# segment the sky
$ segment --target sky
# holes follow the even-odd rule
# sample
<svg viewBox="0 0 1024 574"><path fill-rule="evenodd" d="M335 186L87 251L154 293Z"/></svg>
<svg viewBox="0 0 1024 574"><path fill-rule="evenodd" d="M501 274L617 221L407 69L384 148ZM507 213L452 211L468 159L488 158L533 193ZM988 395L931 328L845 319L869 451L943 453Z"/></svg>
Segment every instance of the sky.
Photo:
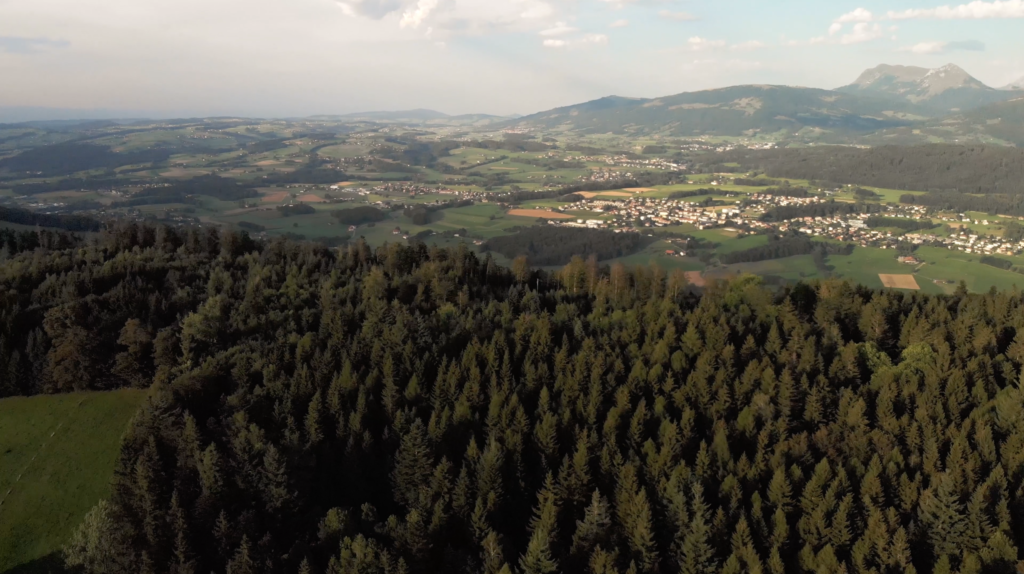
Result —
<svg viewBox="0 0 1024 574"><path fill-rule="evenodd" d="M257 117L285 117L423 108L449 113L527 114L607 96L655 97L740 84L777 84L833 88L853 82L862 71L882 63L935 67L954 62L988 85L1000 87L1024 76L1024 0L976 0L963 4L943 4L938 0L249 0L0 0L0 109L42 114L44 108L145 117L235 115Z"/></svg>

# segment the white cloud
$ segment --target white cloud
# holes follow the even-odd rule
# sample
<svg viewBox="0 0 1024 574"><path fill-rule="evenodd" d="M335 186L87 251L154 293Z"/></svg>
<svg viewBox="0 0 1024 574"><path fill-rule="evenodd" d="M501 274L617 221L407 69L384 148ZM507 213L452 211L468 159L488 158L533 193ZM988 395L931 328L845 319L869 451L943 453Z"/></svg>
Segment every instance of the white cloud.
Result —
<svg viewBox="0 0 1024 574"><path fill-rule="evenodd" d="M853 11L843 15L836 19L834 22L838 24L872 22L874 19L873 13L861 7L859 7Z"/></svg>
<svg viewBox="0 0 1024 574"><path fill-rule="evenodd" d="M696 21L700 19L687 12L674 12L666 10L659 11L659 16L665 19L676 21Z"/></svg>
<svg viewBox="0 0 1024 574"><path fill-rule="evenodd" d="M609 40L608 36L601 34L588 34L581 37L572 39L547 39L543 41L542 45L547 48L557 49L589 46L596 45L606 45Z"/></svg>
<svg viewBox="0 0 1024 574"><path fill-rule="evenodd" d="M628 5L637 4L641 0L600 0L603 2L611 5L614 9L619 10L624 8Z"/></svg>
<svg viewBox="0 0 1024 574"><path fill-rule="evenodd" d="M732 50L737 51L758 50L757 49L765 48L767 46L762 42L754 40L749 41L733 45L729 48Z"/></svg>
<svg viewBox="0 0 1024 574"><path fill-rule="evenodd" d="M419 27L423 22L438 5L438 0L419 0L415 8L404 12L400 22L400 27L404 28L409 27L415 29Z"/></svg>
<svg viewBox="0 0 1024 574"><path fill-rule="evenodd" d="M834 35L843 29L843 24L836 22L831 25L829 29L829 35Z"/></svg>
<svg viewBox="0 0 1024 574"><path fill-rule="evenodd" d="M942 53L945 51L947 43L943 42L934 41L932 42L922 42L912 46L900 48L899 51L904 52L908 52L921 55Z"/></svg>
<svg viewBox="0 0 1024 574"><path fill-rule="evenodd" d="M986 47L981 41L970 40L968 41L949 42L937 41L922 42L915 45L902 47L897 51L908 52L920 55L929 55L942 54L954 51L985 51Z"/></svg>
<svg viewBox="0 0 1024 574"><path fill-rule="evenodd" d="M887 18L893 20L922 19L940 19L945 20L968 19L1003 19L1024 18L1024 0L997 0L990 2L976 0L969 3L956 6L943 6L935 8L921 9L910 9L902 11L891 11L887 12Z"/></svg>
<svg viewBox="0 0 1024 574"><path fill-rule="evenodd" d="M543 36L558 36L576 32L579 29L568 26L565 22L557 22L553 27L540 31L539 34Z"/></svg>
<svg viewBox="0 0 1024 574"><path fill-rule="evenodd" d="M704 51L719 48L726 46L726 42L722 40L711 40L697 36L688 39L688 45L692 51Z"/></svg>
<svg viewBox="0 0 1024 574"><path fill-rule="evenodd" d="M866 22L861 22L854 25L852 32L842 36L840 43L846 45L863 43L875 40L883 36L883 32L881 27L878 23L873 25Z"/></svg>
<svg viewBox="0 0 1024 574"><path fill-rule="evenodd" d="M550 28L555 25L556 10L550 0L506 0L499 2L488 0L335 0L336 4L346 16L386 21L397 15L400 28L416 29L428 23L442 34L480 34L501 30L527 32Z"/></svg>
<svg viewBox="0 0 1024 574"><path fill-rule="evenodd" d="M380 19L390 14L395 13L409 7L414 3L407 0L346 0L336 2L346 15L353 16L361 16L376 19Z"/></svg>
<svg viewBox="0 0 1024 574"><path fill-rule="evenodd" d="M621 19L614 22L609 25L610 28L623 28L628 26L629 25L629 21L624 19Z"/></svg>
<svg viewBox="0 0 1024 574"><path fill-rule="evenodd" d="M829 29L830 36L841 30L843 24L856 23L863 23L886 20L936 19L943 20L990 19L1007 19L1024 18L1024 0L974 0L968 3L952 6L947 5L933 8L918 8L899 11L887 11L884 16L877 16L865 8L858 8L837 18Z"/></svg>

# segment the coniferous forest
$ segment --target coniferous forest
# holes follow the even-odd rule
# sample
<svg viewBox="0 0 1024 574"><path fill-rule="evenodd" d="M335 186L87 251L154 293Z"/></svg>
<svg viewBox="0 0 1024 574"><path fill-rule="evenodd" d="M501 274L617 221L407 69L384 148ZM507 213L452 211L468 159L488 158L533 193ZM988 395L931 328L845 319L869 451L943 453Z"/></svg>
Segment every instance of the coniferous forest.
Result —
<svg viewBox="0 0 1024 574"><path fill-rule="evenodd" d="M5 395L151 385L150 398L126 432L110 499L93 508L64 551L69 565L87 573L530 574L573 572L597 574L1015 572L1024 546L1024 297L1018 292L937 296L871 290L835 280L768 291L755 277L711 285L701 292L687 286L681 272L602 265L576 258L557 274L534 271L520 258L507 270L466 250L393 245L373 250L360 241L337 250L281 240L261 244L236 233L120 225L68 248L59 245L11 254L0 266L0 371Z"/></svg>

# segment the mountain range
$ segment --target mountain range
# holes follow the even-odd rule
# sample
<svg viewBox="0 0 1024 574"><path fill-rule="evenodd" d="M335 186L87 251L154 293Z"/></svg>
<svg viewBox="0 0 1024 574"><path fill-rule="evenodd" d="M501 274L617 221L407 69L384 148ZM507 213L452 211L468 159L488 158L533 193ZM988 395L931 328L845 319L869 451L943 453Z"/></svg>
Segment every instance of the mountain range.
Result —
<svg viewBox="0 0 1024 574"><path fill-rule="evenodd" d="M844 93L868 95L896 101L906 101L931 114L939 114L975 108L1008 99L1006 91L994 89L981 82L956 65L951 64L935 69L906 66L881 65L865 72L853 83L836 90Z"/></svg>
<svg viewBox="0 0 1024 574"><path fill-rule="evenodd" d="M914 143L930 141L974 141L1024 146L1024 90L1009 85L1006 89L992 89L952 63L937 69L884 65L866 71L851 84L834 90L768 85L749 85L687 93L652 99L613 96L530 115L508 123L517 127L572 130L584 134L608 133L684 137L766 137L779 140L831 143L878 143L884 141Z"/></svg>

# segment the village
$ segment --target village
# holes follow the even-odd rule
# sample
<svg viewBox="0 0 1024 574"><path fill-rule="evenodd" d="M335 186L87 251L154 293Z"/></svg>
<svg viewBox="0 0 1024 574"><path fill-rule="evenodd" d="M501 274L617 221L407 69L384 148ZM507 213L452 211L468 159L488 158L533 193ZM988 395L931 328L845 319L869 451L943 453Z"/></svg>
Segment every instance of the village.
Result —
<svg viewBox="0 0 1024 574"><path fill-rule="evenodd" d="M895 249L902 245L943 247L967 253L987 255L1015 255L1024 253L1024 242L976 232L959 222L989 225L989 220L968 220L965 215L934 214L922 206L882 206L880 212L830 216L808 216L779 221L763 221L762 216L776 207L803 207L826 202L819 197L795 198L753 194L745 201L737 201L735 206L709 205L693 201L636 197L622 200L585 199L565 206L560 212L594 212L602 215L574 220L552 219L548 223L556 226L629 231L690 225L699 230L726 228L742 235L798 232L805 235L868 247ZM869 229L867 221L870 217L879 215L888 218L922 221L933 219L953 223L956 228L948 235L917 231L907 232L892 228ZM910 256L902 258L911 265L917 260Z"/></svg>

